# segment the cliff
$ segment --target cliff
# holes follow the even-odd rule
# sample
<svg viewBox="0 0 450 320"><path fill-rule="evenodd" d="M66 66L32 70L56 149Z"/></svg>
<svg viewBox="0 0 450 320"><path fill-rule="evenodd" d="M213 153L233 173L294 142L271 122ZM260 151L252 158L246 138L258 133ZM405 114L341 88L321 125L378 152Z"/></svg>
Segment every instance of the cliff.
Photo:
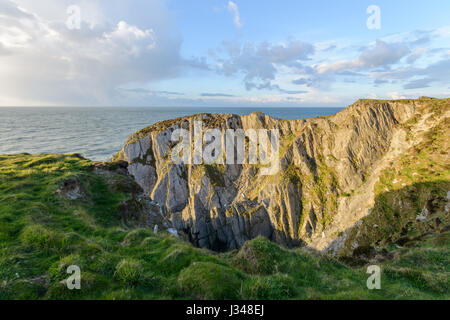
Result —
<svg viewBox="0 0 450 320"><path fill-rule="evenodd" d="M200 115L158 123L134 135L117 157L125 159L134 153L134 161L93 162L77 154L0 155L0 299L112 299L241 299L245 300L320 299L450 299L450 247L449 213L450 209L449 100L423 99L411 101L360 101L335 116L310 120L284 121L257 114L240 117L229 115ZM218 126L280 128L280 171L274 175L261 175L265 165L174 165L168 154L177 146L164 137L178 124L187 127L196 119L203 119L206 128ZM368 266L381 266L382 290L366 290ZM67 283L74 279L66 272L73 265L81 269L81 290L68 290ZM240 249L219 253L197 248L180 238L185 238L197 245L217 250ZM308 246L336 253L335 257L313 250ZM287 249L266 238L288 246L303 244L307 246Z"/></svg>
<svg viewBox="0 0 450 320"><path fill-rule="evenodd" d="M420 146L437 129L444 138L449 136L448 125L450 114L450 99L421 98L416 100L383 101L379 100L360 100L333 116L288 121L269 117L261 113L240 116L229 114L202 114L160 122L133 134L122 149L113 159L129 162L128 170L145 192L161 210L166 220L196 246L221 251L240 248L247 241L260 235L288 247L304 245L334 253L347 248L354 249L359 246L358 239L354 231L378 204L380 178L403 158ZM180 128L190 129L193 133L195 121L202 121L203 129L216 128L223 132L228 129L279 129L279 172L274 175L262 175L263 164L175 164L172 160L171 153L175 144L171 139L173 131ZM438 154L446 172L440 181L448 185L449 148L448 142L429 152ZM448 200L439 196L437 210L448 212ZM440 214L441 227L448 224L448 214ZM403 183L402 188L413 183L414 177ZM368 245L377 240L375 236L364 243ZM423 199L425 205L429 199Z"/></svg>

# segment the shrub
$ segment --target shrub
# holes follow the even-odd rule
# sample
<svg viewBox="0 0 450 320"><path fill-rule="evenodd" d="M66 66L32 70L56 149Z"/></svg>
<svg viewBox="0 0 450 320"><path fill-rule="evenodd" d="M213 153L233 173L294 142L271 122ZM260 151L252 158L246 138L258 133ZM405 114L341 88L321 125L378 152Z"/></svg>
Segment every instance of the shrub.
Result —
<svg viewBox="0 0 450 320"><path fill-rule="evenodd" d="M136 229L129 232L127 234L124 239L122 243L122 245L127 246L133 245L137 245L143 241L143 239L147 238L148 237L153 236L153 232L147 229L145 229L139 228L141 229Z"/></svg>
<svg viewBox="0 0 450 320"><path fill-rule="evenodd" d="M278 300L292 298L295 294L295 290L293 284L293 279L285 274L274 274L276 275L262 277L260 276L254 277L249 280L245 284L243 288L242 293L244 299L257 300Z"/></svg>
<svg viewBox="0 0 450 320"><path fill-rule="evenodd" d="M218 260L214 258L214 257L202 254L201 251L193 247L189 244L183 243L172 245L166 250L163 258L159 262L159 266L164 274L171 274L178 275L181 270L190 266L194 262L210 262L214 263Z"/></svg>
<svg viewBox="0 0 450 320"><path fill-rule="evenodd" d="M178 284L185 294L193 297L197 299L203 299L207 300L214 299L238 299L241 284L244 277L237 271L232 269L232 268L208 262L194 262L187 268L182 271L181 272L178 278Z"/></svg>
<svg viewBox="0 0 450 320"><path fill-rule="evenodd" d="M65 279L69 277L70 276L67 272L67 268L72 265L75 265L81 268L83 267L84 262L82 258L77 254L72 254L70 255L65 257L59 260L59 261L55 263L49 268L48 273L50 277L53 281L60 281Z"/></svg>
<svg viewBox="0 0 450 320"><path fill-rule="evenodd" d="M100 278L96 275L88 272L83 272L81 275L81 288L72 290L68 289L65 279L61 281L53 283L50 287L46 294L46 298L52 300L71 300L73 299L78 300L86 297L86 295L95 291L99 288L105 287L106 284L104 280Z"/></svg>
<svg viewBox="0 0 450 320"><path fill-rule="evenodd" d="M116 267L120 261L120 255L106 252L104 252L96 256L96 257L89 265L90 269L96 272L106 275L114 275L116 268Z"/></svg>
<svg viewBox="0 0 450 320"><path fill-rule="evenodd" d="M36 282L29 279L17 279L13 280L10 280L1 284L0 285L0 300L33 300L40 299L45 294L46 290L45 284Z"/></svg>
<svg viewBox="0 0 450 320"><path fill-rule="evenodd" d="M141 278L143 271L142 265L140 261L134 259L130 259L126 258L121 260L116 267L115 273L115 277L124 282L130 284L136 284Z"/></svg>
<svg viewBox="0 0 450 320"><path fill-rule="evenodd" d="M262 237L257 238L245 243L233 260L233 265L245 272L251 274L271 274L277 271L277 262L281 261L283 250L277 245L267 239Z"/></svg>
<svg viewBox="0 0 450 320"><path fill-rule="evenodd" d="M67 247L69 242L67 237L62 234L56 232L48 229L40 225L31 225L24 228L21 235L21 241L26 245L38 249L46 251L54 250L58 251L63 250Z"/></svg>

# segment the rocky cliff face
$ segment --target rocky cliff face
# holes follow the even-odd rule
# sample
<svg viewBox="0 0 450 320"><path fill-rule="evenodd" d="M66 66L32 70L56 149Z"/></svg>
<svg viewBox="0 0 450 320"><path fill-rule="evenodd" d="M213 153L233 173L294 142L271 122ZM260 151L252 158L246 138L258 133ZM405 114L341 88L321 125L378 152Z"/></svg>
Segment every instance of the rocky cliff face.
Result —
<svg viewBox="0 0 450 320"><path fill-rule="evenodd" d="M422 98L417 100L380 101L370 100L360 100L334 116L292 121L276 119L260 113L242 116L227 114L203 114L160 122L131 135L122 151L113 158L128 161L129 171L148 196L160 207L164 215L180 233L184 234L194 245L220 251L240 248L246 241L261 235L289 247L305 244L318 249L336 251L343 247L349 230L361 219L369 214L375 200L374 188L382 171L406 151L420 142L419 133L427 131L450 116L450 100ZM263 165L176 164L172 161L171 152L176 143L171 140L172 132L178 128L193 129L194 121L202 121L204 131L208 128L219 128L223 133L227 129L278 129L280 134L280 171L275 175L260 175Z"/></svg>

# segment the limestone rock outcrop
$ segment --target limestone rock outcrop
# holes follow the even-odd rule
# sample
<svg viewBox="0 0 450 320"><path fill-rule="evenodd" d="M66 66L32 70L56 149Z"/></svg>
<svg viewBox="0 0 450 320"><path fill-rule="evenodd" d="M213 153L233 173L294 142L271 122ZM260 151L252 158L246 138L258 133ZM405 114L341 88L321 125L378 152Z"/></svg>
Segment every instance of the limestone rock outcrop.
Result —
<svg viewBox="0 0 450 320"><path fill-rule="evenodd" d="M246 241L261 235L288 247L305 244L321 250L337 249L342 244L335 240L370 211L373 200L373 189L380 171L398 154L415 143L408 140L408 134L415 128L404 125L415 116L427 117L434 111L429 108L432 99L387 101L360 100L335 115L310 119L290 120L275 119L260 112L242 116L229 114L202 114L159 122L132 135L114 159L129 162L128 169L147 196L160 206L163 214L180 233L184 233L191 242L197 246L220 251L240 248ZM203 129L216 128L224 132L228 129L279 129L279 172L274 175L260 175L263 165L246 164L175 164L172 160L171 153L176 143L170 139L174 130L181 128L194 131L194 121L202 121ZM448 117L449 102L440 117Z"/></svg>

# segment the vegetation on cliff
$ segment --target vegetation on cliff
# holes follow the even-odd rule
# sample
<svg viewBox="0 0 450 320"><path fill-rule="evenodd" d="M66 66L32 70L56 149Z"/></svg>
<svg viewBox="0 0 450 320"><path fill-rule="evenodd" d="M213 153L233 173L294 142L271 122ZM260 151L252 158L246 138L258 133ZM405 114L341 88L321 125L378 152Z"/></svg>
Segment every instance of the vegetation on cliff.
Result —
<svg viewBox="0 0 450 320"><path fill-rule="evenodd" d="M382 172L374 191L376 196L375 203L369 215L361 220L349 233L345 247L340 251L343 255L351 253L355 243L362 247L367 247L395 243L408 246L414 243L419 242L431 232L439 232L449 227L450 223L450 142L449 136L450 118L447 117L438 122L428 130L419 132L408 139L421 141L407 150L399 157L390 163L389 167ZM431 99L432 103L420 111L424 113L433 111L429 118L439 116L448 106L448 100ZM418 114L406 123L404 127L409 128L420 121L422 115ZM423 100L431 98L420 98Z"/></svg>

